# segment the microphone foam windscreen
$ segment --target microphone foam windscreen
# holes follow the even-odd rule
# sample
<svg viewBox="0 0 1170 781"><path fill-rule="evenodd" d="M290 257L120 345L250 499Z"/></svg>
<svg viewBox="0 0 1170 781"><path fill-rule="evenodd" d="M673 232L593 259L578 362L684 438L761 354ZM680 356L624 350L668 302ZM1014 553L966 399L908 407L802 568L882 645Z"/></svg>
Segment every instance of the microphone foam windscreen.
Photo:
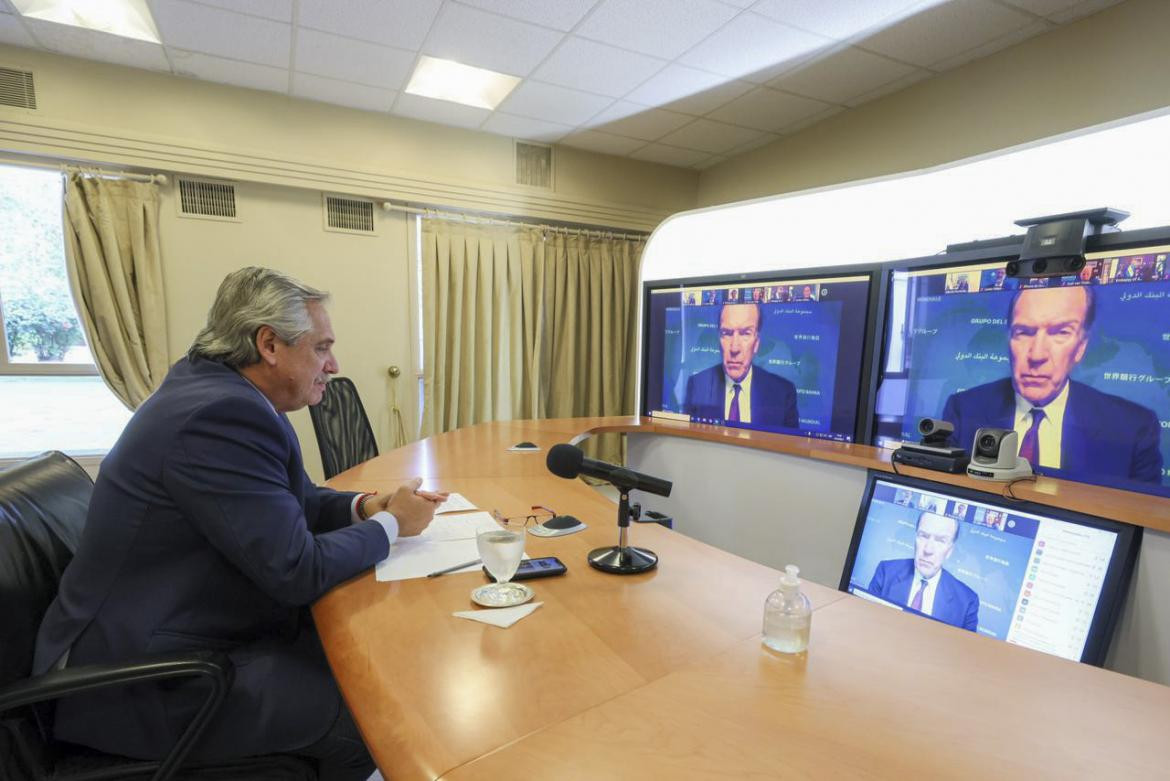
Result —
<svg viewBox="0 0 1170 781"><path fill-rule="evenodd" d="M557 444L552 447L547 454L546 463L550 472L563 478L572 479L579 475L584 456L583 451L573 445L565 444Z"/></svg>

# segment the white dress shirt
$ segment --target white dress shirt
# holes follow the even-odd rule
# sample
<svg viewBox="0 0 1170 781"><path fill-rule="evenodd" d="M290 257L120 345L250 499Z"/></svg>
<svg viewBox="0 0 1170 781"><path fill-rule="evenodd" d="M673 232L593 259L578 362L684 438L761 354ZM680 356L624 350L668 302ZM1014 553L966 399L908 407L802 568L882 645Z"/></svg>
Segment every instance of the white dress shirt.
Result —
<svg viewBox="0 0 1170 781"><path fill-rule="evenodd" d="M1039 426L1038 432L1039 464L1031 465L1057 469L1061 468L1061 455L1063 420L1067 404L1070 384L1066 381L1065 385L1056 398L1041 408L1045 414ZM1022 447L1025 435L1034 422L1031 411L1036 406L1016 393L1014 429L1019 436L1019 442Z"/></svg>
<svg viewBox="0 0 1170 781"><path fill-rule="evenodd" d="M749 368L748 372L739 383L741 387L739 398L739 421L745 423L751 423L751 384L753 368ZM725 374L725 391L724 420L729 419L732 401L734 397L734 389L735 381Z"/></svg>

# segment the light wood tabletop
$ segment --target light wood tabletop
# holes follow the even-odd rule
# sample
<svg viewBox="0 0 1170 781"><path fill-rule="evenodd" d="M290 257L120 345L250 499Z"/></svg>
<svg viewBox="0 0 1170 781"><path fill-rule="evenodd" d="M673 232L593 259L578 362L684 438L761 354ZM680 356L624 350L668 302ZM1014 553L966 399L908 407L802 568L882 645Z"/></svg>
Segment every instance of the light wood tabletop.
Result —
<svg viewBox="0 0 1170 781"><path fill-rule="evenodd" d="M369 572L333 590L312 609L332 668L377 764L387 778L648 778L893 776L912 772L920 777L1102 777L1108 767L1136 777L1170 765L1170 741L1159 740L1158 726L1170 707L1170 689L1001 643L873 605L813 583L804 586L815 607L810 653L787 658L760 647L764 598L778 585L780 573L653 524L632 524L631 543L657 552L659 568L633 577L603 574L586 565L587 551L617 542L616 505L582 482L550 477L544 465L547 448L612 421L580 419L485 424L431 438L385 454L330 481L338 489L386 490L418 474L429 488L459 492L483 509L521 516L537 503L580 518L590 527L582 533L551 539L526 538L529 556L557 556L568 566L567 576L530 581L543 607L507 630L453 617L452 612L474 609L468 593L486 580L480 572L381 584ZM527 440L542 446L537 453L506 453L507 446Z"/></svg>

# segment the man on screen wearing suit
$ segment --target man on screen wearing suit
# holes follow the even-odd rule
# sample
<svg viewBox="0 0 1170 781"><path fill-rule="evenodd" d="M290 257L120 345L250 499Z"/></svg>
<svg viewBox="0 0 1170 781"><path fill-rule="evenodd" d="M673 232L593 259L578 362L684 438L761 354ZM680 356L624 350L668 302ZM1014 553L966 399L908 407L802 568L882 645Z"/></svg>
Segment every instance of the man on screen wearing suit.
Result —
<svg viewBox="0 0 1170 781"><path fill-rule="evenodd" d="M720 311L719 332L722 363L688 377L683 410L694 418L732 423L748 423L763 427L795 429L799 426L795 387L792 382L753 365L753 360L759 348L763 313L758 304L724 304Z"/></svg>
<svg viewBox="0 0 1170 781"><path fill-rule="evenodd" d="M976 592L945 570L942 565L952 555L959 530L959 521L955 518L930 512L922 512L919 516L916 528L915 555L913 559L886 560L879 563L868 587L868 592L877 597L922 613L942 622L975 632L978 624L979 600Z"/></svg>
<svg viewBox="0 0 1170 781"><path fill-rule="evenodd" d="M299 754L316 761L320 779L366 779L374 767L331 676L307 607L328 591L386 558L396 537L417 534L426 527L443 495L418 491L418 480L382 496L339 492L314 486L304 472L299 442L285 413L321 402L329 376L339 371L332 350L334 340L323 293L269 269L246 268L229 275L220 286L206 326L153 395L139 407L101 466L80 543L40 628L34 668L39 673L55 667L124 662L172 652L217 650L234 662L234 680L220 711L190 755L196 759L214 760L273 753ZM204 698L206 683L193 680L128 687L66 698L56 708L55 737L124 756L156 760L167 753Z"/></svg>
<svg viewBox="0 0 1170 781"><path fill-rule="evenodd" d="M1021 289L1014 295L1009 312L1009 351L1012 376L950 395L941 417L954 424L957 445L970 451L977 428L991 426L1015 431L1019 434L1020 454L1034 466L1105 477L1160 483L1163 460L1159 447L1161 430L1156 414L1143 406L1070 379L1070 372L1084 357L1095 316L1094 292L1090 286Z"/></svg>

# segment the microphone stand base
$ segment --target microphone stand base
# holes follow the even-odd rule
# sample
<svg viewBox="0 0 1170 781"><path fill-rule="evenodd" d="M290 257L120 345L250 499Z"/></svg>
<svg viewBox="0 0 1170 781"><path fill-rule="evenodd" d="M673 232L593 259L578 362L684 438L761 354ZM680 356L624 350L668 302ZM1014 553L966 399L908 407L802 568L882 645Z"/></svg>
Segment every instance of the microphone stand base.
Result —
<svg viewBox="0 0 1170 781"><path fill-rule="evenodd" d="M616 574L634 574L655 568L658 562L658 556L650 550L629 546L612 546L592 550L588 555L588 562L592 567L601 571Z"/></svg>

